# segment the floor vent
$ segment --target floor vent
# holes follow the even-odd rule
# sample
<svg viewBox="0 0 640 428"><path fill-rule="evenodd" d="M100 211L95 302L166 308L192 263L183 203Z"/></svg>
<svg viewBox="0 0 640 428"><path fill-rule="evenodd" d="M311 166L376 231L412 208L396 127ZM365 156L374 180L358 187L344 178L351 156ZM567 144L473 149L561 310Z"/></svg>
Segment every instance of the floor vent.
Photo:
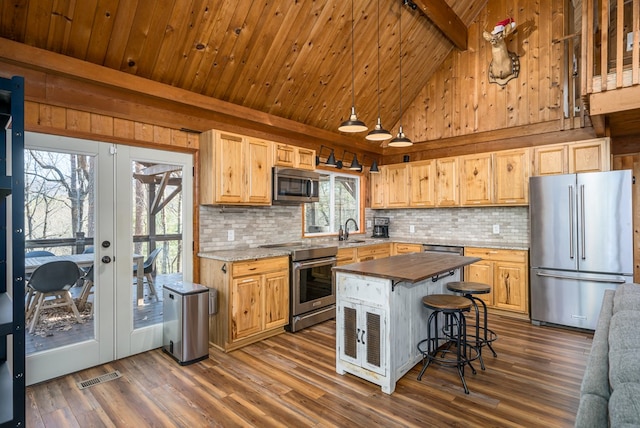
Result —
<svg viewBox="0 0 640 428"><path fill-rule="evenodd" d="M83 381L77 383L80 390L81 389L85 389L95 385L107 382L121 377L122 376L119 371L115 370L117 371L112 372L90 379Z"/></svg>

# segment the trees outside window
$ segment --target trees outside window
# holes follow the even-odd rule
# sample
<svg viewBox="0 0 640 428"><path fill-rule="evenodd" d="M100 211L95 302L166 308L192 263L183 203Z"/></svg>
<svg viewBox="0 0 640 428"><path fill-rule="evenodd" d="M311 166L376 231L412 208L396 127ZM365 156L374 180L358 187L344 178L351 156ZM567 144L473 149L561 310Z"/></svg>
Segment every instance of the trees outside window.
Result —
<svg viewBox="0 0 640 428"><path fill-rule="evenodd" d="M360 177L355 175L336 173L330 172L320 177L319 202L304 204L304 236L310 236L328 234L337 234L340 226L344 227L346 220L352 217L360 227Z"/></svg>

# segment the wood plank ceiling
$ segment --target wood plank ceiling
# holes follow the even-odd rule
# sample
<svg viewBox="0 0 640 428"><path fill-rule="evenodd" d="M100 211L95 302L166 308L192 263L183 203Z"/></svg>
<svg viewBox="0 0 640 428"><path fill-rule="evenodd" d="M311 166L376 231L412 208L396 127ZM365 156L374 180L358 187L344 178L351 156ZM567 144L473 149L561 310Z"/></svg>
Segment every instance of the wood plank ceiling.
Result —
<svg viewBox="0 0 640 428"><path fill-rule="evenodd" d="M343 0L241 0L3 0L0 4L0 37L82 60L337 133L337 126L349 116L352 99L351 2ZM460 35L486 6L486 1L460 0L416 1L380 0L380 108L383 125L395 133L400 115L399 45L398 22L402 10L402 103L405 107L415 98L434 71L452 49L466 47L466 35ZM354 8L354 86L355 104L359 118L372 128L378 115L377 74L378 1L356 0Z"/></svg>

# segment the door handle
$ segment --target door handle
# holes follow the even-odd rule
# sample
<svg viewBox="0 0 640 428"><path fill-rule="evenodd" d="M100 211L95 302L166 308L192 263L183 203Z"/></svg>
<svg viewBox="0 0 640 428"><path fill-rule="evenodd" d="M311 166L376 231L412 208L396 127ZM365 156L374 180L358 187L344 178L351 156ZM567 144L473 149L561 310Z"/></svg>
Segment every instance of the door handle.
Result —
<svg viewBox="0 0 640 428"><path fill-rule="evenodd" d="M584 261L586 258L586 251L585 236L586 238L585 229L585 204L584 200L585 196L584 189L584 185L581 185L580 192L580 204L581 226L581 257Z"/></svg>
<svg viewBox="0 0 640 428"><path fill-rule="evenodd" d="M107 264L111 262L112 261L111 257L107 256L103 256L101 260L103 263Z"/></svg>
<svg viewBox="0 0 640 428"><path fill-rule="evenodd" d="M613 280L605 279L594 278L584 277L577 277L565 275L559 275L549 274L538 272L536 272L536 276L545 277L561 279L578 280L593 282L608 283L623 284L627 282L623 279L611 279Z"/></svg>
<svg viewBox="0 0 640 428"><path fill-rule="evenodd" d="M101 246L104 248L109 248L111 244L110 241L105 240L105 242L104 240L101 244Z"/></svg>
<svg viewBox="0 0 640 428"><path fill-rule="evenodd" d="M574 253L574 225L573 221L574 213L574 209L573 186L569 185L569 231L570 237L569 235L570 251L570 258L573 259L575 254Z"/></svg>

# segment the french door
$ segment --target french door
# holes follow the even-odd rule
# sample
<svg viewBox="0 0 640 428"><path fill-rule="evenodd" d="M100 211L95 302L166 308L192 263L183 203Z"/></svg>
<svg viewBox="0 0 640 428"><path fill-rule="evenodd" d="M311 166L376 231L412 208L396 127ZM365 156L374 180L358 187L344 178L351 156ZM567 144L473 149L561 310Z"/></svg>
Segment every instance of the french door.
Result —
<svg viewBox="0 0 640 428"><path fill-rule="evenodd" d="M125 146L44 134L26 133L25 144L28 153L24 157L34 163L26 176L25 186L31 186L33 197L26 202L27 220L31 222L26 232L43 233L37 229L43 217L42 206L47 206L47 228L59 228L55 235L63 238L32 240L58 257L67 253L76 254L84 247L85 257L93 267L93 281L87 307L82 312L80 321L66 313L60 313L69 320L54 328L46 329L59 314L43 311L31 333L27 328L27 384L31 384L162 346L162 282L192 279L192 155ZM137 262L147 258L154 248L159 255L150 267L139 271ZM67 227L64 204L72 205L73 221ZM72 296L78 296L84 280L70 290ZM52 169L57 177L70 176L57 182L48 175ZM70 239L74 239L75 246L60 247ZM78 264L86 275L89 267ZM73 174L74 167L84 174ZM57 218L51 214L58 209ZM78 203L82 195L85 203Z"/></svg>

